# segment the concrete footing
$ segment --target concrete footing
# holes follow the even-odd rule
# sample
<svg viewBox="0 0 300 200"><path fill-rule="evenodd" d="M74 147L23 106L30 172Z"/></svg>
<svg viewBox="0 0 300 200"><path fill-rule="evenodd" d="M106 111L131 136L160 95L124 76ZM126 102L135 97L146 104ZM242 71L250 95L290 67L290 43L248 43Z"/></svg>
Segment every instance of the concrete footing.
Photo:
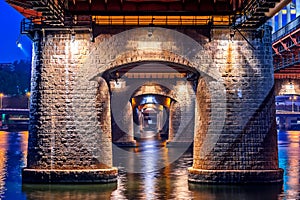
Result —
<svg viewBox="0 0 300 200"><path fill-rule="evenodd" d="M113 167L114 168L104 169L89 169L67 170L59 170L53 169L49 170L43 169L32 169L24 168L22 172L22 181L25 183L106 183L115 182L117 181L118 169Z"/></svg>
<svg viewBox="0 0 300 200"><path fill-rule="evenodd" d="M224 184L242 184L263 183L267 184L272 183L282 183L283 181L283 169L271 170L208 170L196 169L191 167L188 169L189 175L188 173L188 178L189 182L199 183Z"/></svg>

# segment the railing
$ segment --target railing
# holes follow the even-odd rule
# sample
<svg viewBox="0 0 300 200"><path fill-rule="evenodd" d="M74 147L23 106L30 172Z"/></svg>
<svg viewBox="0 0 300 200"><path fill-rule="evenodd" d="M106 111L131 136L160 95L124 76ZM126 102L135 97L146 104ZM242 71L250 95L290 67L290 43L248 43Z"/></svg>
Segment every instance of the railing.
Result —
<svg viewBox="0 0 300 200"><path fill-rule="evenodd" d="M282 69L298 64L300 64L300 52L297 53L299 54L292 54L292 56L288 57L281 57L280 60L274 60L273 64L274 68L274 71L278 71L278 70Z"/></svg>
<svg viewBox="0 0 300 200"><path fill-rule="evenodd" d="M21 34L27 34L33 31L34 29L34 22L33 24L32 20L25 18L21 21Z"/></svg>
<svg viewBox="0 0 300 200"><path fill-rule="evenodd" d="M24 115L28 115L29 113L29 109L16 109L10 108L6 108L4 109L0 109L0 114L15 114L19 115L17 114Z"/></svg>
<svg viewBox="0 0 300 200"><path fill-rule="evenodd" d="M273 44L276 40L277 41L286 35L287 35L297 29L300 28L300 16L298 16L298 17L294 19L294 20L290 22L280 29L276 31L276 32L272 34L272 38Z"/></svg>
<svg viewBox="0 0 300 200"><path fill-rule="evenodd" d="M298 111L292 111L280 110L276 110L276 114L279 115L300 115L300 112Z"/></svg>

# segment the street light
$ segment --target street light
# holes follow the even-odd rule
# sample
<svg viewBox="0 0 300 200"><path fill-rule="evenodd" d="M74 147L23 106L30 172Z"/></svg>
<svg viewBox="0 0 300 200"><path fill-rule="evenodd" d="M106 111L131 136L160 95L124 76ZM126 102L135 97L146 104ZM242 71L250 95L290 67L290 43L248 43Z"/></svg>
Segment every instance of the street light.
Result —
<svg viewBox="0 0 300 200"><path fill-rule="evenodd" d="M28 99L28 109L30 109L30 97L31 93L29 92L27 92L26 95Z"/></svg>
<svg viewBox="0 0 300 200"><path fill-rule="evenodd" d="M4 108L3 107L2 102L4 95L3 93L0 93L0 109Z"/></svg>

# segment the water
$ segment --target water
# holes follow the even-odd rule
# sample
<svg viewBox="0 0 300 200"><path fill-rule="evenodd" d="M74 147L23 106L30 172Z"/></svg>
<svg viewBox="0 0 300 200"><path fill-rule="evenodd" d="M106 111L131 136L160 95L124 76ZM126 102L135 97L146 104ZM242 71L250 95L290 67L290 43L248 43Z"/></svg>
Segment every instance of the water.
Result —
<svg viewBox="0 0 300 200"><path fill-rule="evenodd" d="M192 154L189 150L176 162L157 171L136 174L134 173L125 173L123 168L120 169L120 175L117 183L92 185L47 185L21 184L21 168L25 166L28 132L12 133L0 132L0 199L9 199L14 200L25 199L31 200L58 199L65 200L90 199L88 200L98 199L102 200L109 199L119 200L124 199L188 199L213 200L226 199L249 200L296 199L300 199L300 188L299 184L300 170L300 131L280 131L278 136L279 148L279 157L280 167L284 169L284 185L253 185L249 186L213 185L201 185L188 183L186 168L192 165ZM154 152L144 157L144 165L139 165L146 170L151 166L155 166L158 158ZM142 148L130 150L142 154L152 149L159 148L156 144L144 142ZM167 161L168 157L160 156L159 159ZM134 162L129 159L128 162ZM147 163L148 160L152 161Z"/></svg>

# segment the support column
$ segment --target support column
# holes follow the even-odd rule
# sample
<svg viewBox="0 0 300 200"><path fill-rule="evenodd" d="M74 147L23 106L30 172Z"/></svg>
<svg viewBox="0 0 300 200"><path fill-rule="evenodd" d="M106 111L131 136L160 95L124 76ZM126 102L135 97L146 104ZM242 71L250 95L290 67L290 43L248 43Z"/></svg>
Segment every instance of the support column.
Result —
<svg viewBox="0 0 300 200"><path fill-rule="evenodd" d="M170 134L168 144L175 145L184 146L188 147L193 143L194 131L194 93L192 86L189 82L185 81L177 81L173 88L173 89L177 95L177 98L173 105L171 103L170 110L170 120L169 124ZM172 131L173 128L173 133Z"/></svg>
<svg viewBox="0 0 300 200"><path fill-rule="evenodd" d="M74 67L69 67L72 59L72 54L70 46L71 38L69 33L55 35L54 39L48 42L46 36L43 43L42 34L36 32L33 43L33 58L31 88L31 102L27 165L22 172L22 181L28 183L85 183L89 182L100 183L105 183L117 181L118 170L112 166L111 132L110 125L110 109L108 88L105 82L101 82L86 80L78 80L72 75L77 73L78 68ZM62 51L71 56L63 61L58 62L53 55L61 54ZM108 120L99 123L98 118ZM81 84L81 89L77 88L78 84ZM99 87L103 92L99 93Z"/></svg>
<svg viewBox="0 0 300 200"><path fill-rule="evenodd" d="M162 132L162 131L163 125L162 127L163 121L163 111L161 110L159 110L157 116L157 126L158 132Z"/></svg>
<svg viewBox="0 0 300 200"><path fill-rule="evenodd" d="M144 117L141 111L139 111L139 133L141 134L143 131L143 129Z"/></svg>
<svg viewBox="0 0 300 200"><path fill-rule="evenodd" d="M228 71L223 70L228 74L224 78L224 82L215 82L207 78L201 78L198 82L196 97L196 109L193 166L188 169L189 173L188 178L189 182L202 183L215 183L228 184L281 183L283 180L283 170L278 167L277 134L275 116L275 105L274 88L268 87L257 90L257 81L264 79L265 86L268 84L273 85L273 74L262 73L258 78L253 76L252 72L241 77L235 74L232 70ZM272 69L271 61L269 66L255 66L260 70ZM227 60L231 60L231 44L229 42L228 49ZM271 37L271 30L268 26L265 31L269 41ZM246 87L238 82L249 83ZM226 67L231 67L229 62ZM254 106L253 102L258 102ZM224 90L221 86L225 86ZM258 101L258 97L262 98Z"/></svg>
<svg viewBox="0 0 300 200"><path fill-rule="evenodd" d="M136 138L134 137L139 138L140 136L141 130L140 126L141 128L140 113L140 112L136 106L133 110L133 130L134 136L133 134L134 138Z"/></svg>
<svg viewBox="0 0 300 200"><path fill-rule="evenodd" d="M114 107L114 111L112 113L112 120L113 118L112 129L113 143L119 146L128 146L128 147L136 145L136 141L134 139L133 115L133 112L131 104L129 101L125 102L120 101L118 105L113 103Z"/></svg>
<svg viewBox="0 0 300 200"><path fill-rule="evenodd" d="M180 108L178 103L174 101L172 101L170 105L169 116L169 131L167 143L169 144L173 142L176 134L180 125L180 114L181 116Z"/></svg>

